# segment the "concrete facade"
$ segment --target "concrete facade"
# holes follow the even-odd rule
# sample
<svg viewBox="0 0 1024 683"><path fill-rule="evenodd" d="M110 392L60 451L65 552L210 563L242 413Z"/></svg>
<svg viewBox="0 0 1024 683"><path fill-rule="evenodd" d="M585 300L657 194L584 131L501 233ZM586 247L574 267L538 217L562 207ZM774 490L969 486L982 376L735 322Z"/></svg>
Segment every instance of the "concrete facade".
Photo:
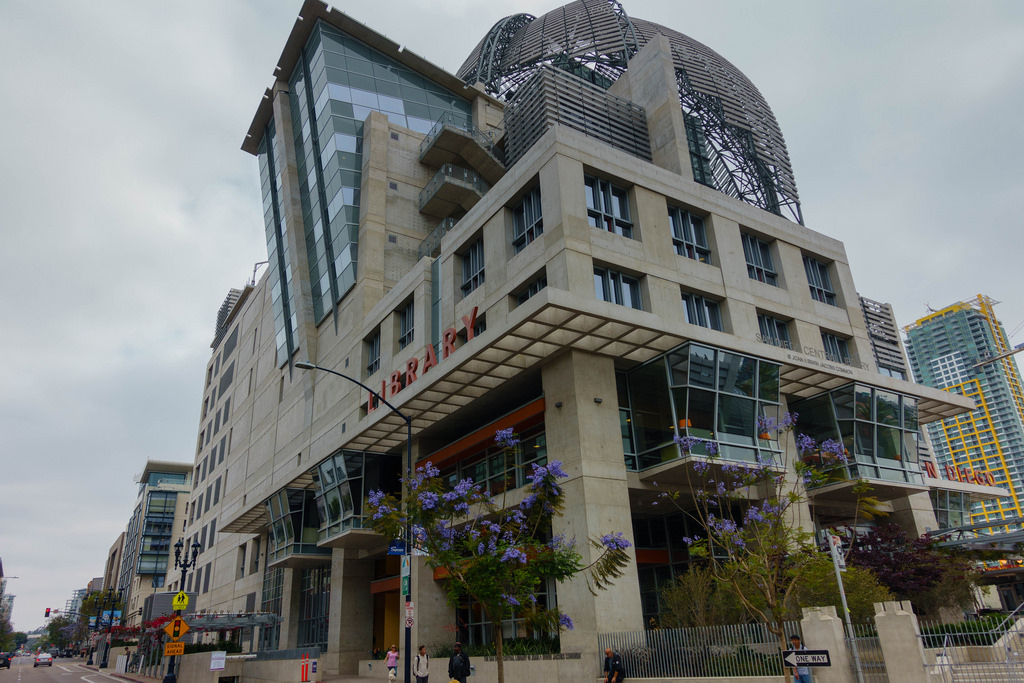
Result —
<svg viewBox="0 0 1024 683"><path fill-rule="evenodd" d="M791 404L857 385L872 395L895 396L923 422L968 410L967 400L878 373L843 243L695 180L669 39L654 37L639 50L609 92L645 109L653 162L648 162L567 125L552 124L517 162L486 183L436 175L453 161L487 176L492 152L480 139L502 141L505 103L433 66L338 12L308 1L242 148L259 158L271 263L261 279L232 294L218 328L206 379L185 535L203 544L195 586L201 611L272 611L283 618L280 627L241 635L266 649L319 646L328 672L354 673L369 651L403 641L397 565L382 539L359 528L364 497L369 488L393 487L405 453L405 424L352 382L293 366L300 359L350 376L374 388L412 418L414 459L459 476L496 476L485 464L496 428L515 427L543 457L564 463L568 508L554 530L578 538L586 563L590 535L619 531L636 544L635 556L614 589L593 597L581 579L550 587L545 599L573 618L576 629L560 633L562 653L582 656L557 665L596 675L598 633L641 630L656 616L659 581L685 568L681 523L651 505L657 495L653 480L682 482L687 463L670 440L705 419L684 397L696 384L670 389L666 354L706 353L713 359L711 436L732 448L733 457L751 460L758 447L754 413L785 413ZM441 581L414 557L412 642L433 649L460 639L472 645L488 639L471 606L448 607ZM922 527L924 481L914 451L882 464L858 451L850 436L851 453L878 497ZM728 363L739 360L776 373L772 391L751 399L734 425L726 412ZM816 493L813 508L799 511L814 529L850 521L854 513L847 486ZM414 81L453 118L467 112L472 121L460 130L421 130ZM688 257L683 238L673 242L673 216L701 222L708 255ZM832 303L822 302L808 285L808 258L827 269ZM587 206L590 186L623 199L615 217ZM745 246L763 244L776 283L760 282ZM440 195L447 197L453 221L437 241L438 217L421 211ZM522 241L517 222L536 191L541 222ZM323 63L338 70L307 91L303 58L315 74ZM401 74L405 114L398 114L387 72ZM301 122L324 97L316 140ZM367 100L366 62L379 66L373 107ZM595 227L607 218L628 222L628 231ZM778 323L786 339L765 335L766 317ZM700 300L707 318L693 318L686 303ZM484 269L474 275L469 264L480 253Z"/></svg>

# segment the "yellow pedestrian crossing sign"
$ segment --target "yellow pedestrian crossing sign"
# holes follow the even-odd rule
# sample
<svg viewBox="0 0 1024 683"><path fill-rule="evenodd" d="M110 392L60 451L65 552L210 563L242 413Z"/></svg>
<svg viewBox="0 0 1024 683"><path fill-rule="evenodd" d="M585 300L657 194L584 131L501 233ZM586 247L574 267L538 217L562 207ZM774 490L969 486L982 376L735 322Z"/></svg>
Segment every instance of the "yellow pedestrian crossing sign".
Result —
<svg viewBox="0 0 1024 683"><path fill-rule="evenodd" d="M183 610L187 609L189 602L188 595L184 591L180 591L174 596L172 604L172 609L177 610Z"/></svg>

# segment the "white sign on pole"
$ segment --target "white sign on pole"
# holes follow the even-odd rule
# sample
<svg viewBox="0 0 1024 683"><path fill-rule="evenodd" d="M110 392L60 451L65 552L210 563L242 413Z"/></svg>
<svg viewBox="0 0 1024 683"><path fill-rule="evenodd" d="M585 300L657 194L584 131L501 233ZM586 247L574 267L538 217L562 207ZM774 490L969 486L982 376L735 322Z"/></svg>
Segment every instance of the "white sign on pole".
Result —
<svg viewBox="0 0 1024 683"><path fill-rule="evenodd" d="M414 602L407 602L405 608L406 618L410 618L414 617Z"/></svg>
<svg viewBox="0 0 1024 683"><path fill-rule="evenodd" d="M410 557L407 555L403 555L401 558L401 577L406 577L410 576Z"/></svg>
<svg viewBox="0 0 1024 683"><path fill-rule="evenodd" d="M842 551L842 541L841 537L833 534L828 534L829 545L832 556L839 569L842 570L846 569L845 557Z"/></svg>

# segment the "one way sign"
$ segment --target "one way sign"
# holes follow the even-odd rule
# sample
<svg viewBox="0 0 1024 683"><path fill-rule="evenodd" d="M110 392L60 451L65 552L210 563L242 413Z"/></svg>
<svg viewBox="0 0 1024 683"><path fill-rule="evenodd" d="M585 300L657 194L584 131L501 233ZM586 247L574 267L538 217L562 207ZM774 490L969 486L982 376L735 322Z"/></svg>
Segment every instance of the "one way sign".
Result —
<svg viewBox="0 0 1024 683"><path fill-rule="evenodd" d="M784 662L786 666L794 667L798 666L817 667L830 667L831 664L828 650L784 650L782 653Z"/></svg>

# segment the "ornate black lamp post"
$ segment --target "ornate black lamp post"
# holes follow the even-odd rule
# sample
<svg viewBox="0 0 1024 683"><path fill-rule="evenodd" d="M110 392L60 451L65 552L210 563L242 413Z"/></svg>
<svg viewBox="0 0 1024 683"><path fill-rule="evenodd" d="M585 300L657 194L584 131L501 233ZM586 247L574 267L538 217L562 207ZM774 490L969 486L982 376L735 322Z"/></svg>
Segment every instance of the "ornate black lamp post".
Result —
<svg viewBox="0 0 1024 683"><path fill-rule="evenodd" d="M90 631L94 633L102 629L102 615L107 602L113 595L113 588L109 588L105 595L102 590L94 593L95 597L96 617L95 623L90 627ZM90 635L90 648L86 664L91 666L94 662L94 654L96 649L94 643L94 639ZM100 668L106 668L105 660L100 666Z"/></svg>
<svg viewBox="0 0 1024 683"><path fill-rule="evenodd" d="M108 668L108 661L111 642L111 632L114 619L115 609L120 599L120 591L115 592L113 588L109 588L104 603L105 607L108 601L110 604L110 617L107 623L107 633L103 656L102 660L98 668L103 669Z"/></svg>
<svg viewBox="0 0 1024 683"><path fill-rule="evenodd" d="M296 368L322 371L335 375L351 382L363 388L400 418L406 422L406 428L407 476L411 477L413 473L413 468L411 418L399 410L375 391L361 382L349 376L328 368L318 366L308 361L300 361L293 363ZM404 632L404 683L411 683L411 663L412 659L411 636L411 629L407 620ZM405 530L406 540L405 550L403 559L411 569L412 540L408 523ZM407 608L411 600L411 577L410 575L405 593L405 601Z"/></svg>
<svg viewBox="0 0 1024 683"><path fill-rule="evenodd" d="M174 568L181 568L181 577L180 590L185 591L187 574L189 569L194 569L196 565L201 546L198 541L194 541L191 546L191 556L186 552L184 558L182 558L182 552L185 547L184 543L180 538L174 546L175 554L175 559ZM168 659L168 669L163 679L163 683L176 683L177 679L175 671L175 666L176 656L171 655ZM182 610L175 610L175 617L180 616Z"/></svg>

